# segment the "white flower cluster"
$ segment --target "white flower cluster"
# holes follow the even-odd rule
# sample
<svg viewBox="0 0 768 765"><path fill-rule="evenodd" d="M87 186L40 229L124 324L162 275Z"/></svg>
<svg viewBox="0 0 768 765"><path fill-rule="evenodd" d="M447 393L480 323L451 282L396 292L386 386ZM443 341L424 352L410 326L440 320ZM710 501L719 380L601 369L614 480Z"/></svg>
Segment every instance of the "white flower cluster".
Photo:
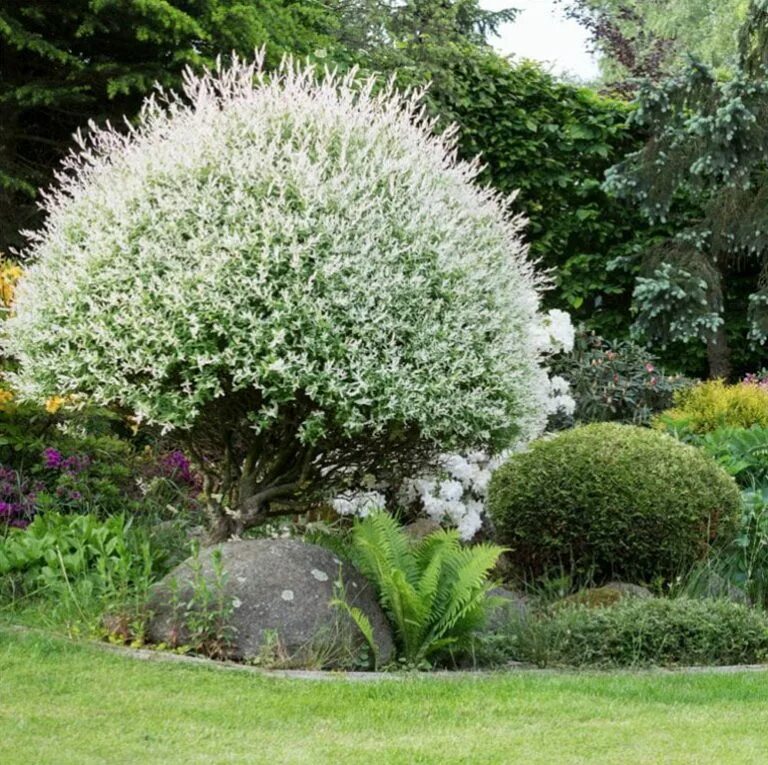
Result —
<svg viewBox="0 0 768 765"><path fill-rule="evenodd" d="M570 394L570 385L568 381L562 377L555 375L550 378L549 383L549 395L547 401L548 411L551 415L561 413L569 416L574 414L576 407L576 402Z"/></svg>
<svg viewBox="0 0 768 765"><path fill-rule="evenodd" d="M340 495L333 499L331 504L335 512L343 516L350 516L365 517L374 511L386 508L386 498L381 492L369 490L365 491L351 492L347 494Z"/></svg>
<svg viewBox="0 0 768 765"><path fill-rule="evenodd" d="M485 499L491 476L492 461L484 452L473 452L464 456L457 454L448 454L440 456L437 472L406 481L402 491L401 501L410 504L417 501L421 504L426 515L436 521L456 526L462 539L468 540L475 536L482 524Z"/></svg>
<svg viewBox="0 0 768 765"><path fill-rule="evenodd" d="M298 402L312 413L291 426L303 443L318 443L328 432L350 439L406 425L426 441L443 449L501 448L516 433L536 435L548 415L540 391L548 389L541 332L552 340L564 333L553 313L541 326L537 277L520 233L525 221L510 213L511 200L475 183L480 165L456 160L455 131L436 136L416 93L405 97L370 80L320 75L287 61L279 72L264 73L257 61L198 76L187 72L184 94L151 99L128 132L94 129L58 177L58 185L45 197L46 221L27 253L32 264L18 288L15 315L4 326L4 351L21 363L12 381L22 396L37 399L81 390L97 403L116 404L166 428L190 428L213 400L242 391L256 391L260 410L249 413L255 432L281 426L286 410Z"/></svg>
<svg viewBox="0 0 768 765"><path fill-rule="evenodd" d="M574 348L575 336L575 329L568 313L559 309L553 309L542 315L541 320L536 328L536 341L544 353L551 354L570 351Z"/></svg>

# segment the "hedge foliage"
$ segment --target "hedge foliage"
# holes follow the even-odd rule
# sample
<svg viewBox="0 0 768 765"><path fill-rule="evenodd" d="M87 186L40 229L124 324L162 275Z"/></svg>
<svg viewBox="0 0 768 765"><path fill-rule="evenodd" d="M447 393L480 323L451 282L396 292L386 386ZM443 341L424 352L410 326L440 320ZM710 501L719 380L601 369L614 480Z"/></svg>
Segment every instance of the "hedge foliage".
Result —
<svg viewBox="0 0 768 765"><path fill-rule="evenodd" d="M558 609L516 629L509 649L514 658L543 665L618 667L653 665L671 666L755 664L765 661L768 656L768 618L761 612L727 600L654 599L626 599L612 606L600 608L573 606Z"/></svg>
<svg viewBox="0 0 768 765"><path fill-rule="evenodd" d="M662 227L651 227L631 207L608 196L601 187L606 170L640 145L640 136L627 128L629 108L625 102L604 98L589 89L563 83L532 62L512 63L490 52L465 51L452 62L450 83L434 82L428 95L432 111L460 126L459 151L466 159L481 153L484 168L482 179L504 193L520 192L515 206L528 217L532 254L555 271L556 286L549 296L551 306L566 308L597 331L610 337L622 336L629 326L629 291L634 277L623 267L608 269L608 263L621 258L631 263Z"/></svg>
<svg viewBox="0 0 768 765"><path fill-rule="evenodd" d="M704 555L717 534L728 532L739 513L739 492L733 480L710 457L660 432L628 425L600 423L564 431L556 437L535 442L527 452L514 455L494 473L489 490L489 511L496 526L500 542L511 549L510 558L522 573L539 575L561 566L575 575L649 582L659 577L669 579Z"/></svg>

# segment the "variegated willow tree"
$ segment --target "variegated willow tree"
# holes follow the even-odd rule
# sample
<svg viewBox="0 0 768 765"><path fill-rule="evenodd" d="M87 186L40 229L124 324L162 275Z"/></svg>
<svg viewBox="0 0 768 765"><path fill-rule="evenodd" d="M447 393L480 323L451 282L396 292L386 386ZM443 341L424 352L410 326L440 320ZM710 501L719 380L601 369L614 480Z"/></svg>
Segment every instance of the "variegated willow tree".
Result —
<svg viewBox="0 0 768 765"><path fill-rule="evenodd" d="M174 432L192 451L203 474L215 538L237 534L269 517L330 496L372 474L386 481L413 474L442 451L480 448L494 451L537 431L546 417L547 376L541 365L539 282L522 239L522 220L510 212L510 200L474 182L480 165L456 160L455 131L436 135L417 94L403 95L369 80L318 74L287 61L274 73L241 62L200 76L187 72L185 93L147 101L138 123L127 133L96 129L70 159L46 201L47 220L29 247L30 266L18 289L15 312L5 326L5 347L20 363L12 383L28 399L76 392Z"/></svg>

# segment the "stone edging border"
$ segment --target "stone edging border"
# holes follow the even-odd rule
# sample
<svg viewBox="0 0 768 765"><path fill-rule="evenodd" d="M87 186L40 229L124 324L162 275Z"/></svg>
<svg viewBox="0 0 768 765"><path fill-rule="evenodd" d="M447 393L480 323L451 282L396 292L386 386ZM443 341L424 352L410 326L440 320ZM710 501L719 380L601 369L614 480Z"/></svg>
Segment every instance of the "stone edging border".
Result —
<svg viewBox="0 0 768 765"><path fill-rule="evenodd" d="M498 678L506 674L559 675L661 675L665 676L707 674L768 673L768 664L748 665L629 668L611 670L564 668L540 668L530 664L514 663L503 669L493 670L442 670L431 672L379 672L269 669L228 661L221 661L200 657L173 653L168 651L134 648L88 639L77 639L40 629L18 625L0 624L0 631L41 635L92 648L135 660L195 665L214 670L244 672L266 678L321 681L377 682L386 680L431 679L449 680L484 679Z"/></svg>

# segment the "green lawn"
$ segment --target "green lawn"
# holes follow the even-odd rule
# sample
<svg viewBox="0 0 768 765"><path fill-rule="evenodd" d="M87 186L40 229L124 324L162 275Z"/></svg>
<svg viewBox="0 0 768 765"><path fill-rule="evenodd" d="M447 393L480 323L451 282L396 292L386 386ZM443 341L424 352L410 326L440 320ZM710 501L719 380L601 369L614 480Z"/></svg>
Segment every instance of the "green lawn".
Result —
<svg viewBox="0 0 768 765"><path fill-rule="evenodd" d="M138 661L46 636L11 633L0 629L0 762L4 765L47 765L216 763L356 763L486 763L560 765L564 763L614 763L618 765L700 763L748 765L768 762L768 674L662 676L651 674L522 674L470 679L418 677L370 683L289 680L195 666Z"/></svg>

